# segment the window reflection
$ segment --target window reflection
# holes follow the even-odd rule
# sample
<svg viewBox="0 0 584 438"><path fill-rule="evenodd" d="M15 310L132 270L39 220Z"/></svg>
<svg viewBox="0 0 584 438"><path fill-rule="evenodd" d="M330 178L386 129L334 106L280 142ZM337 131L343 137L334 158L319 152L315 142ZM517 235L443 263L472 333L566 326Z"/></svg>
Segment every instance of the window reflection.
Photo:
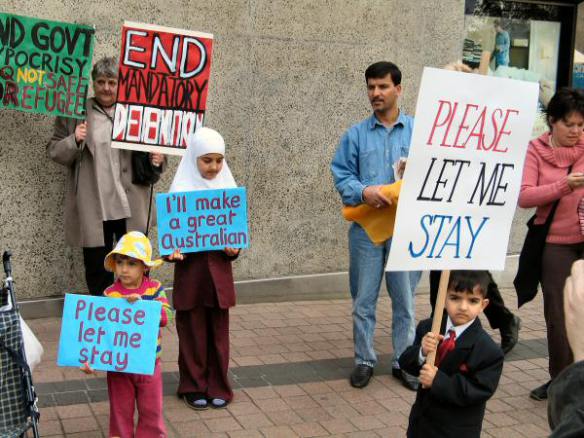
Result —
<svg viewBox="0 0 584 438"><path fill-rule="evenodd" d="M465 12L465 34L462 57L464 63L484 74L539 83L540 90L539 105L540 112L546 106L557 87L561 25L558 7L554 6L496 1L467 0ZM534 136L546 130L545 119L541 113L534 129Z"/></svg>

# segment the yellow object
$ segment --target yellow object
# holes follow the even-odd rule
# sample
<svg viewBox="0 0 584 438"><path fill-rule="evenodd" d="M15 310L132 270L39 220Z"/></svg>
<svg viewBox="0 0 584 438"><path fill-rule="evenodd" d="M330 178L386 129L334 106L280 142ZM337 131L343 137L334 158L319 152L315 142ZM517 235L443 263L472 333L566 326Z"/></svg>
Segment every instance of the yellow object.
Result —
<svg viewBox="0 0 584 438"><path fill-rule="evenodd" d="M131 231L122 236L113 250L105 257L104 264L105 269L113 273L115 266L114 255L117 254L123 255L137 259L143 262L146 267L153 268L157 268L163 263L161 259L156 260L152 260L152 248L149 240L143 233L136 231Z"/></svg>
<svg viewBox="0 0 584 438"><path fill-rule="evenodd" d="M362 226L373 243L379 245L388 240L393 234L398 199L403 179L393 184L383 186L381 191L386 197L392 201L392 205L382 208L373 208L366 204L361 204L357 206L344 206L342 209L342 215L346 220L355 222Z"/></svg>

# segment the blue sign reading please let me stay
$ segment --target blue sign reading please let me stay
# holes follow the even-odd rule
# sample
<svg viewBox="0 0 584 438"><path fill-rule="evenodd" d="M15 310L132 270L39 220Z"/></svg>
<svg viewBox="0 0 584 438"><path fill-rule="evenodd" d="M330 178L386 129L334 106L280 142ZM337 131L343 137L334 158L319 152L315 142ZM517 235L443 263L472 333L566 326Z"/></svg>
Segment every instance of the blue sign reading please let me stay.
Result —
<svg viewBox="0 0 584 438"><path fill-rule="evenodd" d="M58 366L71 366L78 367L87 362L92 369L99 370L153 375L154 370L161 313L161 302L140 300L132 303L120 298L93 297L84 295L66 294L63 315L57 362Z"/></svg>

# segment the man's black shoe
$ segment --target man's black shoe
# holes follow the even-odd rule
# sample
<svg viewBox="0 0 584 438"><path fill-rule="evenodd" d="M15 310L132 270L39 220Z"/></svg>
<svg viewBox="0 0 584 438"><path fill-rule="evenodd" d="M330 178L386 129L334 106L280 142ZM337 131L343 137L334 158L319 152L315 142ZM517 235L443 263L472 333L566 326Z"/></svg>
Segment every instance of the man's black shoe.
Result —
<svg viewBox="0 0 584 438"><path fill-rule="evenodd" d="M419 379L414 376L398 368L392 367L392 375L396 378L402 382L403 386L413 391L417 391L419 387Z"/></svg>
<svg viewBox="0 0 584 438"><path fill-rule="evenodd" d="M513 314L513 318L510 324L505 328L500 328L501 338L501 348L505 354L509 353L514 347L517 344L519 336L519 331L521 327L521 322L520 318Z"/></svg>
<svg viewBox="0 0 584 438"><path fill-rule="evenodd" d="M552 381L548 381L548 382L536 388L530 392L530 396L532 399L540 401L545 400L548 398L548 388L551 382Z"/></svg>
<svg viewBox="0 0 584 438"><path fill-rule="evenodd" d="M401 370L400 368L392 367L392 373L393 377L397 378L397 379L401 380Z"/></svg>
<svg viewBox="0 0 584 438"><path fill-rule="evenodd" d="M354 369L350 377L350 383L352 387L358 388L362 388L368 385L369 381L373 374L373 368L367 365L359 364Z"/></svg>

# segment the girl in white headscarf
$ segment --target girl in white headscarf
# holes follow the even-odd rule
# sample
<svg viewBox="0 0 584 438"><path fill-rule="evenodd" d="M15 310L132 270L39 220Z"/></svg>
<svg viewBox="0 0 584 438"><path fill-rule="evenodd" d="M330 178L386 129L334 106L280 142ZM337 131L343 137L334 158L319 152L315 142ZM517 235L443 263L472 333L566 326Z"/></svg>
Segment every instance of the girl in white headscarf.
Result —
<svg viewBox="0 0 584 438"><path fill-rule="evenodd" d="M231 188L238 187L224 158L225 154L225 144L221 135L217 131L205 127L198 130L192 135L189 138L187 150L180 163L169 192L179 192L209 189Z"/></svg>
<svg viewBox="0 0 584 438"><path fill-rule="evenodd" d="M182 254L177 250L167 260L176 262L174 275L173 304L176 311L176 324L179 341L179 384L177 392L188 407L197 410L226 407L234 396L227 376L229 360L229 308L236 304L231 262L240 254L238 249L226 248L221 251L210 251ZM225 160L225 143L220 134L209 128L200 128L190 137L186 153L183 157L171 186L170 192L179 192L199 190L233 188L237 186Z"/></svg>

